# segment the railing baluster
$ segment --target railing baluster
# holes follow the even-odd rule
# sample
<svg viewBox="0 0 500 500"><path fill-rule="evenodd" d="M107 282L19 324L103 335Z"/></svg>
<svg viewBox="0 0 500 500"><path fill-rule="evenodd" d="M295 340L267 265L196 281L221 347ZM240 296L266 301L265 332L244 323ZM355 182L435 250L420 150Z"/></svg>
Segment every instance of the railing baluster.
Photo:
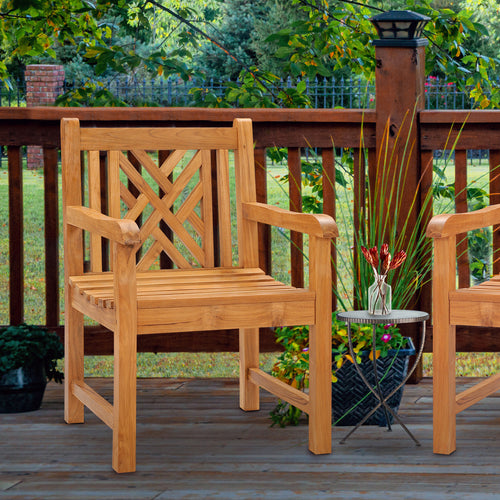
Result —
<svg viewBox="0 0 500 500"><path fill-rule="evenodd" d="M290 209L297 212L302 212L301 171L301 152L300 148L288 148L289 187ZM292 286L300 287L304 287L304 273L303 244L303 234L291 231L290 235L291 241L291 266L292 270L291 281Z"/></svg>
<svg viewBox="0 0 500 500"><path fill-rule="evenodd" d="M365 156L364 151L357 148L353 150L353 159L354 181L353 189L354 193L353 214L354 227L353 250L354 272L353 280L357 280L359 276L359 260L358 255L361 243L358 236L361 236L362 222L365 216L366 198L366 179ZM361 309L360 298L354 292L355 289L353 285L353 299L354 309Z"/></svg>
<svg viewBox="0 0 500 500"><path fill-rule="evenodd" d="M467 199L467 150L457 150L455 153L455 207L457 213L468 212ZM457 251L458 269L459 287L466 287L470 286L470 276L468 256L468 237L467 233L463 233L457 236Z"/></svg>
<svg viewBox="0 0 500 500"><path fill-rule="evenodd" d="M46 302L46 325L53 327L58 326L60 318L59 305L59 218L58 208L59 206L58 195L58 153L56 149L44 147L44 202L45 236L45 284L46 288L45 292Z"/></svg>
<svg viewBox="0 0 500 500"><path fill-rule="evenodd" d="M267 178L266 155L266 148L255 148L255 163L256 193L258 202L267 203ZM270 274L272 270L271 241L271 228L267 225L259 224L258 230L259 236L259 265L265 272Z"/></svg>
<svg viewBox="0 0 500 500"><path fill-rule="evenodd" d="M331 148L323 148L322 152L323 184L323 213L327 214L336 219L336 201L335 178L335 156L333 147ZM332 287L337 288L337 258L336 245L334 241L332 241L331 249L332 265ZM332 295L332 309L336 311L337 303L335 292Z"/></svg>
<svg viewBox="0 0 500 500"><path fill-rule="evenodd" d="M9 252L10 274L9 284L10 300L9 304L10 310L10 325L18 325L24 321L24 257L23 234L23 178L21 148L18 146L8 146L9 197Z"/></svg>
<svg viewBox="0 0 500 500"><path fill-rule="evenodd" d="M500 150L492 150L489 152L490 184L490 204L500 204ZM500 273L500 225L495 225L493 229L492 241L493 245L493 273L496 274Z"/></svg>
<svg viewBox="0 0 500 500"><path fill-rule="evenodd" d="M433 172L434 150L421 151L421 160L422 176L421 181L420 204L421 210L425 210L425 214L422 217L424 231L433 215L432 197L429 203L428 192L432 190L433 178ZM431 274L429 271L429 275L423 277L423 283L420 289L420 295L418 299L418 309L424 311L432 311L432 289Z"/></svg>

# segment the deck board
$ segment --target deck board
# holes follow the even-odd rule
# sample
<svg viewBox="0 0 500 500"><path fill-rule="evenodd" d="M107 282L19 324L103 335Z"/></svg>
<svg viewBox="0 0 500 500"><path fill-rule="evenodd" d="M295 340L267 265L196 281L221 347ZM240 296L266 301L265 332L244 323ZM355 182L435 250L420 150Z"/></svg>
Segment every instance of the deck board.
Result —
<svg viewBox="0 0 500 500"><path fill-rule="evenodd" d="M111 470L111 431L92 414L86 413L86 424L67 425L63 421L63 391L61 386L49 383L42 407L39 411L14 415L0 414L0 439L3 458L0 462L0 499L204 499L210 498L239 499L430 499L498 499L500 488L500 396L496 394L458 415L458 450L451 457L432 454L432 382L428 378L416 386L407 386L399 414L423 446L417 447L397 424L390 433L384 428L365 426L352 435L344 445L338 443L349 427L333 428L333 455L316 456L307 451L307 426L303 425L283 429L270 427L269 412L275 404L274 396L262 392L262 411L245 413L238 409L238 385L235 379L140 379L138 385L137 473L118 475ZM112 386L111 379L93 379L90 384L109 398ZM460 380L460 387L465 387L468 380Z"/></svg>

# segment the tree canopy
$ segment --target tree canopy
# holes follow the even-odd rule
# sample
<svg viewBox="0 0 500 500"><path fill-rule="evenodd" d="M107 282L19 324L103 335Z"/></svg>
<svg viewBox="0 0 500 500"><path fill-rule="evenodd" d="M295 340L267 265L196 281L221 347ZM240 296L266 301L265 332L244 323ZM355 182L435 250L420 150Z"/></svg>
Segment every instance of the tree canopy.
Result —
<svg viewBox="0 0 500 500"><path fill-rule="evenodd" d="M65 51L86 61L94 74L135 74L174 75L185 80L197 76L206 76L210 66L222 69L223 76L240 74L241 84L228 82L225 100L207 96L200 88L196 102L216 106L239 104L245 106L272 106L274 101L268 97L268 85L282 75L313 78L349 71L371 79L374 72L374 50L371 41L377 36L369 18L385 9L409 9L431 17L424 34L430 41L426 59L428 74L446 76L473 86L472 95L482 107L498 106L500 97L494 84L498 51L493 43L500 35L498 6L494 0L460 0L458 6L441 0L393 0L389 2L374 0L291 0L285 3L274 0L259 0L255 2L227 1L127 0L0 0L0 37L1 43L0 78L9 86L14 61L28 62L41 57L56 57ZM284 106L308 106L300 84L277 97ZM102 93L100 103L116 104L105 88L97 88L87 81L88 88L81 92Z"/></svg>

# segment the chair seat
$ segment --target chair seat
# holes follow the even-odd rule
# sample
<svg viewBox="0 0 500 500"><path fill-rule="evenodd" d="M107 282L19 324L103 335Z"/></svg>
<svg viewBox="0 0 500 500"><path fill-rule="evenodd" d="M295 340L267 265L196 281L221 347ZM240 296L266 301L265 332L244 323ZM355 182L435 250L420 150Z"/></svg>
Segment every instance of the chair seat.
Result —
<svg viewBox="0 0 500 500"><path fill-rule="evenodd" d="M486 281L468 288L458 289L450 292L450 296L453 300L464 301L464 300L481 302L479 301L500 302L500 275L496 275Z"/></svg>
<svg viewBox="0 0 500 500"><path fill-rule="evenodd" d="M137 273L137 300L139 333L154 333L172 331L189 331L195 329L205 330L244 327L246 322L254 326L257 321L261 327L306 324L314 322L314 308L303 306L314 304L315 294L307 289L299 289L282 283L265 274L261 269L220 268L210 269L203 268L148 271ZM73 295L74 306L85 314L89 312L89 308L101 315L104 326L112 327L114 323L115 302L112 271L105 273L88 273L82 276L71 276L68 281L77 293ZM273 302L273 307L269 308L269 302ZM205 314L209 309L212 314ZM170 329L169 324L175 325Z"/></svg>
<svg viewBox="0 0 500 500"><path fill-rule="evenodd" d="M500 327L500 275L495 275L489 280L474 286L451 291L449 296L450 300L450 320L451 324L472 326L480 324L484 326L496 326Z"/></svg>

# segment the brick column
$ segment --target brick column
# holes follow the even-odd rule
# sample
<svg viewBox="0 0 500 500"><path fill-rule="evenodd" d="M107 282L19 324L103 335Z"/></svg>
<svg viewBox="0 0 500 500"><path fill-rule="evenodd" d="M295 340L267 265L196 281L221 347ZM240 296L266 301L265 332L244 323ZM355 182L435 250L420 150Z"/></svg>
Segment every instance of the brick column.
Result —
<svg viewBox="0 0 500 500"><path fill-rule="evenodd" d="M27 107L42 106L50 106L54 105L56 98L62 93L65 76L64 69L62 65L34 64L26 67L25 75L26 89L26 99ZM32 169L43 167L43 148L39 146L28 145L28 168Z"/></svg>

